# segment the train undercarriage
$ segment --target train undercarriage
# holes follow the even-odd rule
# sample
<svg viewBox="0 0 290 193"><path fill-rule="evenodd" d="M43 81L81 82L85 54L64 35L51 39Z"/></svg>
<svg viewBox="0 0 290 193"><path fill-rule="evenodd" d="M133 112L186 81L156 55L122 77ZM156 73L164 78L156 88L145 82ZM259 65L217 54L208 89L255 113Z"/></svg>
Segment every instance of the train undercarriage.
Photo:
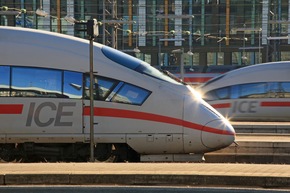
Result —
<svg viewBox="0 0 290 193"><path fill-rule="evenodd" d="M3 162L86 162L90 160L90 144L86 143L62 144L56 144L46 143L42 144L38 143L23 143L21 144L0 144L0 161ZM140 155L136 152L126 144L119 144L99 143L101 144L96 144L94 152L95 162L140 162Z"/></svg>

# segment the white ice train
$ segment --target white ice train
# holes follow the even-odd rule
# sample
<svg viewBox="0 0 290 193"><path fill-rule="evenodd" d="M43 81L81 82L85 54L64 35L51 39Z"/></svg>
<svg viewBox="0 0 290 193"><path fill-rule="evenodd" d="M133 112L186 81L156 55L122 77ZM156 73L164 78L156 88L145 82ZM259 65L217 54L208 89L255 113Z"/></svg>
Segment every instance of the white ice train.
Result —
<svg viewBox="0 0 290 193"><path fill-rule="evenodd" d="M231 71L221 75L205 83L197 88L205 100L215 108L222 114L229 119L235 121L290 121L290 61L285 61L281 62L274 62L254 65Z"/></svg>
<svg viewBox="0 0 290 193"><path fill-rule="evenodd" d="M49 161L58 160L88 160L90 153L90 104L89 95L90 81L88 73L90 64L89 55L89 41L61 34L29 29L1 26L0 31L0 142L0 159L7 161L18 159L29 160L39 157ZM235 131L228 121L203 100L199 98L192 88L174 80L142 61L116 50L94 42L93 51L94 61L94 128L95 154L96 160L139 161L177 161L200 157L205 153L226 147L233 143L235 139Z"/></svg>

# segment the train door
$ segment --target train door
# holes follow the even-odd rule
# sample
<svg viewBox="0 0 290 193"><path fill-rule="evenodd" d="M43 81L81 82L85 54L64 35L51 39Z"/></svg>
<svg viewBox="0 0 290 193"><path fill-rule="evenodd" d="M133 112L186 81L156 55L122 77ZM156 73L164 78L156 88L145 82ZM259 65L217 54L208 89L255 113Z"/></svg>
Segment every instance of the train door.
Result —
<svg viewBox="0 0 290 193"><path fill-rule="evenodd" d="M116 161L118 158L117 153L112 153L117 151L117 148L114 144L114 142L119 143L124 143L125 138L125 134L120 135L120 130L114 128L118 128L121 126L115 123L110 116L101 116L104 112L106 115L106 109L112 109L107 107L110 102L106 100L106 99L112 90L116 85L117 81L112 79L96 76L94 76L93 85L93 97L94 101L93 106L93 121L92 119L93 128L92 126L93 131L91 131L91 109L90 98L91 94L90 89L90 78L88 74L84 76L84 80L83 113L83 121L85 141L90 143L91 137L91 132L95 133L94 134L94 144L95 142L94 156L96 160L109 162Z"/></svg>
<svg viewBox="0 0 290 193"><path fill-rule="evenodd" d="M118 90L121 85L119 81L109 78L98 76L94 76L93 84L94 114L94 118L93 122L94 126L94 132L99 134L98 135L99 140L101 135L111 134L111 137L113 132L118 132L113 129L121 126L119 125L113 124L110 117L106 116L97 116L99 112L99 114L109 109L112 114L113 108L119 105L115 103L113 106L110 101L111 95L114 95L115 91L114 89ZM83 99L84 99L83 103L84 107L83 109L84 129L85 136L89 136L90 130L90 78L87 73L84 77L84 94ZM107 108L110 106L112 108Z"/></svg>

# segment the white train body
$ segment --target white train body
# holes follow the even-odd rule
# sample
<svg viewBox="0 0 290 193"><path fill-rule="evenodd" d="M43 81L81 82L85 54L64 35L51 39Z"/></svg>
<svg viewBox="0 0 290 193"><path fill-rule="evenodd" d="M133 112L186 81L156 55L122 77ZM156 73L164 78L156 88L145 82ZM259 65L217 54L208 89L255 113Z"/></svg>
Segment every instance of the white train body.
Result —
<svg viewBox="0 0 290 193"><path fill-rule="evenodd" d="M260 64L255 65L231 71L215 78L209 81L197 88L205 100L228 119L236 121L290 121L290 73L290 61L284 61L282 62L276 62Z"/></svg>
<svg viewBox="0 0 290 193"><path fill-rule="evenodd" d="M141 157L150 155L159 156L201 154L228 146L235 140L235 132L231 125L216 111L196 95L195 91L189 87L173 80L142 61L118 51L94 42L93 50L95 79L94 124L94 140L97 145L95 153L100 160L104 160L111 154L121 157L125 160L130 160L130 154L127 150L131 150ZM23 144L25 150L32 148L31 155L43 152L55 155L60 151L72 154L65 145L74 143L74 149L81 148L74 156L86 155L90 138L90 121L89 78L87 74L89 70L89 41L65 35L41 31L9 27L0 27L0 73L5 75L0 77L0 141L3 150L1 155L8 160L10 159L3 152L8 143L21 148ZM112 151L108 148L111 144L114 146Z"/></svg>

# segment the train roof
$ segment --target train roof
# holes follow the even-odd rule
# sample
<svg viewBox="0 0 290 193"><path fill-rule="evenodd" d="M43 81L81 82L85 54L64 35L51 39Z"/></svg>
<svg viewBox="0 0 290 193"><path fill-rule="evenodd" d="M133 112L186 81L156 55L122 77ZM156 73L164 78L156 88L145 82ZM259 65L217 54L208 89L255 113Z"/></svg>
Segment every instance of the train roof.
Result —
<svg viewBox="0 0 290 193"><path fill-rule="evenodd" d="M31 29L27 28L0 26L0 46L1 50L0 55L0 65L7 65L31 67L39 67L74 71L81 72L88 72L90 61L90 51L89 41L84 39L75 37L68 35L57 33L40 30ZM145 74L156 79L169 82L180 85L180 83L154 68L147 63L137 58L124 53L115 49L93 41L93 53L94 67L98 73L104 76L111 76L113 71L125 70L127 74L128 68L139 74ZM113 75L117 78L124 78L122 73L116 73Z"/></svg>
<svg viewBox="0 0 290 193"><path fill-rule="evenodd" d="M40 30L17 27L0 26L0 46L1 50L0 57L0 65L9 65L32 66L40 66L61 69L67 69L79 71L87 71L89 63L89 41L84 39L75 37L68 35ZM101 49L104 45L94 42L94 53L98 55L103 55ZM70 62L74 61L75 66Z"/></svg>
<svg viewBox="0 0 290 193"><path fill-rule="evenodd" d="M202 90L210 90L214 88L220 88L233 85L250 83L265 82L281 82L290 81L290 61L282 61L280 62L274 62L258 64L253 65L234 70L231 71L214 78L203 84L199 87Z"/></svg>
<svg viewBox="0 0 290 193"><path fill-rule="evenodd" d="M4 41L13 43L14 42L20 43L37 44L41 44L46 46L57 47L59 48L61 45L59 41L76 42L87 44L88 41L84 39L64 34L59 33L55 33L48 31L36 29L27 28L19 27L4 26L0 26L0 42ZM62 45L64 46L66 50L67 49L66 45ZM59 42L59 45L54 43Z"/></svg>

